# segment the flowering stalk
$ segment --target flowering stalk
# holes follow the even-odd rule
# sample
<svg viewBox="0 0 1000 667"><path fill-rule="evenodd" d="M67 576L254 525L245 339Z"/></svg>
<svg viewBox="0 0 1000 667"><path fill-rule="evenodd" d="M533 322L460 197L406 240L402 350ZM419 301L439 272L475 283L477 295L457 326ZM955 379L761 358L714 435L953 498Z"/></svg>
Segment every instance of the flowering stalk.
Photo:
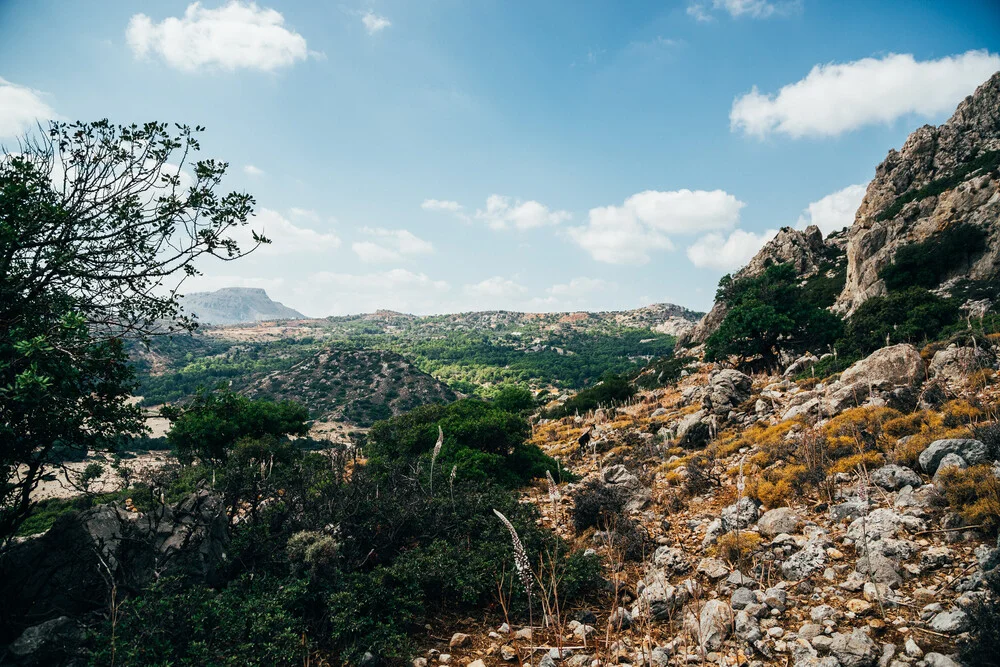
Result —
<svg viewBox="0 0 1000 667"><path fill-rule="evenodd" d="M440 424L438 428L439 432L438 438L432 453L430 473L430 492L433 497L433 476L434 466L436 459L440 453L443 445L443 431Z"/></svg>

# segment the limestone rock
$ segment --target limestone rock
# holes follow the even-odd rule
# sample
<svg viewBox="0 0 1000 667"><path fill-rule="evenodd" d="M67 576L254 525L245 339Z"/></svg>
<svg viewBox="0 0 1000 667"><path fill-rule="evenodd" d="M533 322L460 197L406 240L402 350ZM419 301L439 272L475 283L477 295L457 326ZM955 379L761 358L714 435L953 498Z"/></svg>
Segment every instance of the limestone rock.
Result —
<svg viewBox="0 0 1000 667"><path fill-rule="evenodd" d="M719 600L709 600L702 608L699 621L700 639L703 646L710 651L719 650L733 629L733 611L726 602Z"/></svg>
<svg viewBox="0 0 1000 667"><path fill-rule="evenodd" d="M921 477L915 472L909 468L894 464L889 464L879 468L872 472L870 478L872 483L884 489L892 491L896 491L906 486L919 487L922 483Z"/></svg>
<svg viewBox="0 0 1000 667"><path fill-rule="evenodd" d="M782 533L794 533L802 523L801 515L795 510L789 507L782 507L767 511L758 519L757 525L762 535L769 537L773 537Z"/></svg>
<svg viewBox="0 0 1000 667"><path fill-rule="evenodd" d="M860 384L878 388L885 388L895 386L913 386L926 379L926 373L919 352L914 346L907 344L900 344L879 349L864 359L855 363L841 374L840 381L845 385Z"/></svg>
<svg viewBox="0 0 1000 667"><path fill-rule="evenodd" d="M918 460L921 467L927 474L934 475L941 461L947 454L952 453L958 454L968 465L974 465L985 462L987 458L987 450L985 444L978 440L970 439L952 439L935 440L919 455Z"/></svg>

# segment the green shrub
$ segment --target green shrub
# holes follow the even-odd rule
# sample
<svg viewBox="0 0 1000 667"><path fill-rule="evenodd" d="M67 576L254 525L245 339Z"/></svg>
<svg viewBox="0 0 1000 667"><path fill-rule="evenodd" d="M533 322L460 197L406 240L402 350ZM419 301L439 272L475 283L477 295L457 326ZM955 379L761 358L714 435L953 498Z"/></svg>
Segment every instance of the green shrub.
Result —
<svg viewBox="0 0 1000 667"><path fill-rule="evenodd" d="M898 249L893 258L893 262L882 269L879 274L889 292L904 290L914 287L933 288L942 283L949 274L962 267L968 267L976 256L982 253L986 246L986 231L981 227L965 223L959 223L937 232L924 241L905 245Z"/></svg>
<svg viewBox="0 0 1000 667"><path fill-rule="evenodd" d="M769 368L775 366L781 350L796 352L824 349L836 340L842 328L841 319L815 303L819 296L809 295L799 284L799 278L792 264L773 265L759 276L734 280L727 275L720 281L715 300L726 305L727 313L721 325L705 342L705 359L714 362L734 355L743 363L756 361Z"/></svg>
<svg viewBox="0 0 1000 667"><path fill-rule="evenodd" d="M561 405L550 410L544 415L548 418L557 419L578 413L582 414L601 407L609 407L619 405L629 400L635 395L636 389L629 381L627 377L621 375L607 374L593 387L581 391Z"/></svg>
<svg viewBox="0 0 1000 667"><path fill-rule="evenodd" d="M857 308L848 321L843 338L836 346L843 356L863 356L888 344L905 343L917 344L933 340L942 334L946 327L959 319L959 307L953 300L940 297L920 287L911 287L888 295L869 298Z"/></svg>

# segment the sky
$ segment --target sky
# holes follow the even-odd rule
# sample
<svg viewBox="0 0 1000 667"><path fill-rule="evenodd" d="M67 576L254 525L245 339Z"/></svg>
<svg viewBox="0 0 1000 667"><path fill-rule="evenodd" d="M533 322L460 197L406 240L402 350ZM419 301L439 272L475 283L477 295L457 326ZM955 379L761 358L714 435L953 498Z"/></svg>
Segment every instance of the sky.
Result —
<svg viewBox="0 0 1000 667"><path fill-rule="evenodd" d="M352 314L384 308L421 314L497 309L539 311L627 309L664 301L707 311L720 277L741 267L780 227L816 224L827 233L849 225L878 164L918 126L946 121L958 103L1000 67L1000 4L993 0L952 2L784 0L566 1L474 0L187 1L158 0L0 0L0 143L9 146L41 120L167 121L205 126L201 155L229 162L224 188L253 193L258 205L251 226L274 241L236 263L206 262L182 290L190 293L230 286L263 287L274 298L311 316Z"/></svg>

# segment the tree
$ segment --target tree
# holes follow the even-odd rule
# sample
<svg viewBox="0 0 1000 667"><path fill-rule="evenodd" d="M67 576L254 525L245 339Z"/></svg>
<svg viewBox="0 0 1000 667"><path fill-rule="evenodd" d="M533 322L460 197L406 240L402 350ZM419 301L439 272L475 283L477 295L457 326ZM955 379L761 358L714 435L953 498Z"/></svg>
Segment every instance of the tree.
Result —
<svg viewBox="0 0 1000 667"><path fill-rule="evenodd" d="M288 435L305 436L308 432L308 412L305 407L291 401L252 400L245 396L226 390L212 392L200 391L190 404L182 408L166 407L161 413L173 423L166 437L182 462L189 463L195 458L218 464L225 463L235 444L244 439L282 438Z"/></svg>
<svg viewBox="0 0 1000 667"><path fill-rule="evenodd" d="M800 351L812 347L820 348L834 342L843 325L837 316L816 305L798 284L798 277L792 264L772 265L762 275L734 280L727 275L720 282L716 300L727 305L727 313L721 325L706 341L705 357L709 362L736 355L741 361L758 360L767 367L773 367L777 362L780 350Z"/></svg>
<svg viewBox="0 0 1000 667"><path fill-rule="evenodd" d="M17 151L0 149L0 443L0 545L4 545L31 510L32 494L58 451L109 449L120 436L141 434L143 427L138 408L128 403L134 382L121 341L197 326L181 309L177 297L184 278L198 273L196 262L207 255L231 261L245 254L230 233L246 225L253 211L254 198L244 193L217 194L228 165L212 160L194 160L201 128L160 124L114 126L105 120L91 123L53 123L21 141ZM252 232L246 235L254 247L269 240Z"/></svg>

